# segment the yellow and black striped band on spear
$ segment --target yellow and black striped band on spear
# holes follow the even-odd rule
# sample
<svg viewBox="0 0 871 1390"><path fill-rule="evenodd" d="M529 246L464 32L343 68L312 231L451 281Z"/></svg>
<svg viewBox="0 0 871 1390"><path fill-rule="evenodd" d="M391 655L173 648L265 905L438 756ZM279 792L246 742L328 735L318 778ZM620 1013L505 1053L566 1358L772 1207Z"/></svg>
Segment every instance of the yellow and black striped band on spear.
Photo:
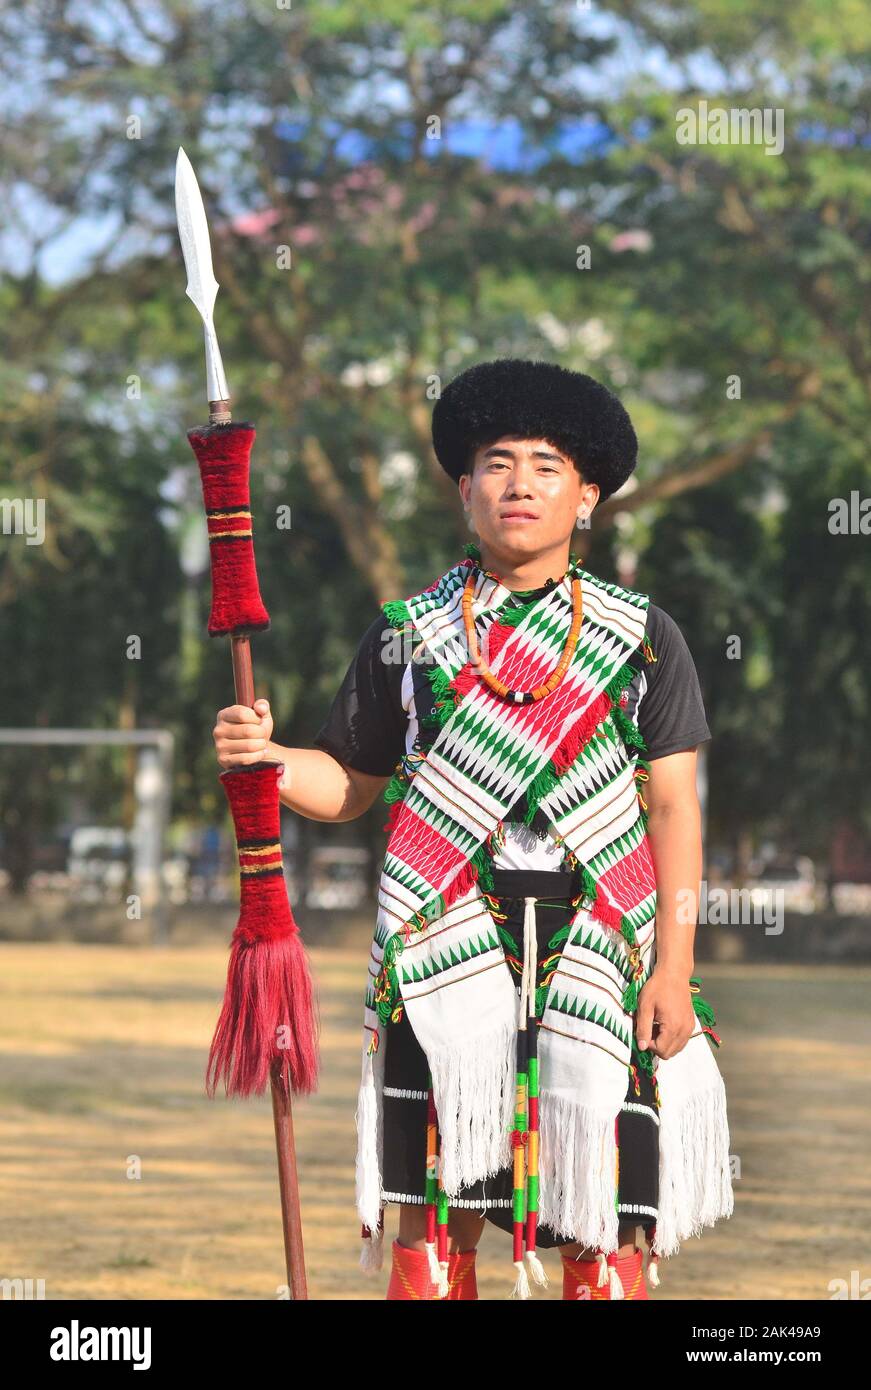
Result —
<svg viewBox="0 0 871 1390"><path fill-rule="evenodd" d="M243 879L259 878L282 873L282 849L279 841L249 841L238 843L240 872Z"/></svg>
<svg viewBox="0 0 871 1390"><path fill-rule="evenodd" d="M252 516L249 508L240 507L232 509L207 509L206 513L209 541L249 540L253 539Z"/></svg>

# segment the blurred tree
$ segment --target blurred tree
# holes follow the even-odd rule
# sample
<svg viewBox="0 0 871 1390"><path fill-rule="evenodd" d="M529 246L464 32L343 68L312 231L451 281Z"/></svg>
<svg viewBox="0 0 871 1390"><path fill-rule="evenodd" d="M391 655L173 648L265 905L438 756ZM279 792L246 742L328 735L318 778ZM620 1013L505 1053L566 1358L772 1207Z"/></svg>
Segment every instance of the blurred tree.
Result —
<svg viewBox="0 0 871 1390"><path fill-rule="evenodd" d="M828 537L822 506L848 473L868 485L856 444L867 432L871 345L862 292L868 284L868 13L848 0L736 7L725 0L612 3L592 14L566 3L452 0L422 9L407 0L278 7L270 0L189 3L185 0L41 0L0 14L0 68L7 80L0 148L8 278L2 296L7 365L0 383L15 406L3 437L16 485L42 488L52 535L33 557L6 542L0 613L6 632L38 620L65 567L75 569L62 619L72 660L89 669L74 697L55 681L44 718L113 723L124 702L181 734L180 804L213 812L220 794L203 714L229 701L224 644L191 661L192 598L161 528L168 514L181 536L200 503L182 429L204 417L201 337L184 285L171 190L176 149L183 143L197 170L211 221L219 294L218 327L238 416L256 420L254 498L261 579L274 628L258 642L258 670L285 742L308 740L377 601L411 591L445 567L466 537L454 488L440 471L429 444L429 415L440 386L470 362L502 355L546 357L590 372L621 392L642 440L638 475L604 507L577 545L604 574L628 554L658 603L667 594L702 665L716 720L711 813L724 836L746 823L749 788L756 820L783 808L784 769L755 759L790 678L822 689L815 658L798 673L780 638L798 610L777 593L792 547L785 528L812 475L815 528L833 579L850 548ZM783 112L785 143L680 143L681 112L701 105ZM153 634L133 686L110 645L137 623ZM796 746L789 776L800 789L823 757L844 751L821 729L822 744ZM752 511L771 487L786 491L790 505L763 524ZM729 662L725 637L743 630L744 659ZM865 687L851 684L850 715L868 711ZM19 691L3 688L0 716L11 723ZM769 682L767 716L759 725L758 682ZM289 532L271 521L289 507ZM118 624L104 623L108 592Z"/></svg>

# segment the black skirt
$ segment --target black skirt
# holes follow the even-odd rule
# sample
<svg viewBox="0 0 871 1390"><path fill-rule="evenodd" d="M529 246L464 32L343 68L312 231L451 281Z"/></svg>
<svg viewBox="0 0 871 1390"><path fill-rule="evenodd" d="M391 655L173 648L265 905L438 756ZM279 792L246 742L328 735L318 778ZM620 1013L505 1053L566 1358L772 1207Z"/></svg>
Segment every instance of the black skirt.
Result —
<svg viewBox="0 0 871 1390"><path fill-rule="evenodd" d="M383 1109L384 1123L382 1203L423 1204L425 1200L428 1062L403 1009L399 1022L390 1024L386 1044ZM633 1076L629 1076L626 1096L618 1118L618 1213L621 1225L640 1225L649 1231L657 1219L659 1184L658 1114L651 1077L637 1067L639 1094ZM550 958L549 974L555 953L548 944L556 932L569 923L576 910L571 897L580 891L571 874L530 871L493 870L498 908L507 915L504 927L516 942L518 958L522 960L524 897L536 895L537 957L536 987L542 984L544 962ZM510 1164L495 1175L461 1188L449 1206L477 1210L494 1224L509 1232L513 1229L513 1170ZM537 1244L544 1249L573 1242L541 1222L537 1228ZM518 971L515 983L519 997L520 983Z"/></svg>

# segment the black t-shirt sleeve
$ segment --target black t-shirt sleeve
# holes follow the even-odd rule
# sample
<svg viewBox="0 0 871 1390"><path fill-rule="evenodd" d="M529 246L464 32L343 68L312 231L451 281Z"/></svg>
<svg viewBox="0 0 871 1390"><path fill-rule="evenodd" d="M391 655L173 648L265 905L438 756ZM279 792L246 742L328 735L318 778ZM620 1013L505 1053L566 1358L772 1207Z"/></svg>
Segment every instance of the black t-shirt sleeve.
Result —
<svg viewBox="0 0 871 1390"><path fill-rule="evenodd" d="M385 616L381 613L366 631L348 668L325 721L314 740L314 744L353 769L376 776L390 776L405 751L407 717L401 702L401 690L404 665L396 656L401 643L390 639L397 636Z"/></svg>
<svg viewBox="0 0 871 1390"><path fill-rule="evenodd" d="M683 634L672 618L662 609L650 603L648 611L647 635L657 660L643 666L648 685L637 706L637 722L648 748L647 757L651 760L694 747L712 737L708 726L696 667Z"/></svg>

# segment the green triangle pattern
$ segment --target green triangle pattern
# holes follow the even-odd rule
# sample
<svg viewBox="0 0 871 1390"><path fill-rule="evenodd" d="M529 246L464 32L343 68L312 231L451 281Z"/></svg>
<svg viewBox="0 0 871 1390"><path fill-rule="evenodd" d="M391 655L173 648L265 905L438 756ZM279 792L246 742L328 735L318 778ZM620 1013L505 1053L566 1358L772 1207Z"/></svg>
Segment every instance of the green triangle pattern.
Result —
<svg viewBox="0 0 871 1390"><path fill-rule="evenodd" d="M588 923L581 923L574 937L570 938L570 944L589 950L606 959L617 968L621 970L625 962L614 944L599 937Z"/></svg>
<svg viewBox="0 0 871 1390"><path fill-rule="evenodd" d="M402 984L423 983L459 965L463 964L499 947L500 943L497 936L491 929L435 952L429 957L422 958L420 962L403 966Z"/></svg>
<svg viewBox="0 0 871 1390"><path fill-rule="evenodd" d="M575 995L555 990L547 1001L546 1007L563 1014L601 1027L628 1047L632 1044L625 1027L621 1029L609 1015L604 1005L597 1006L593 1003L578 999Z"/></svg>

